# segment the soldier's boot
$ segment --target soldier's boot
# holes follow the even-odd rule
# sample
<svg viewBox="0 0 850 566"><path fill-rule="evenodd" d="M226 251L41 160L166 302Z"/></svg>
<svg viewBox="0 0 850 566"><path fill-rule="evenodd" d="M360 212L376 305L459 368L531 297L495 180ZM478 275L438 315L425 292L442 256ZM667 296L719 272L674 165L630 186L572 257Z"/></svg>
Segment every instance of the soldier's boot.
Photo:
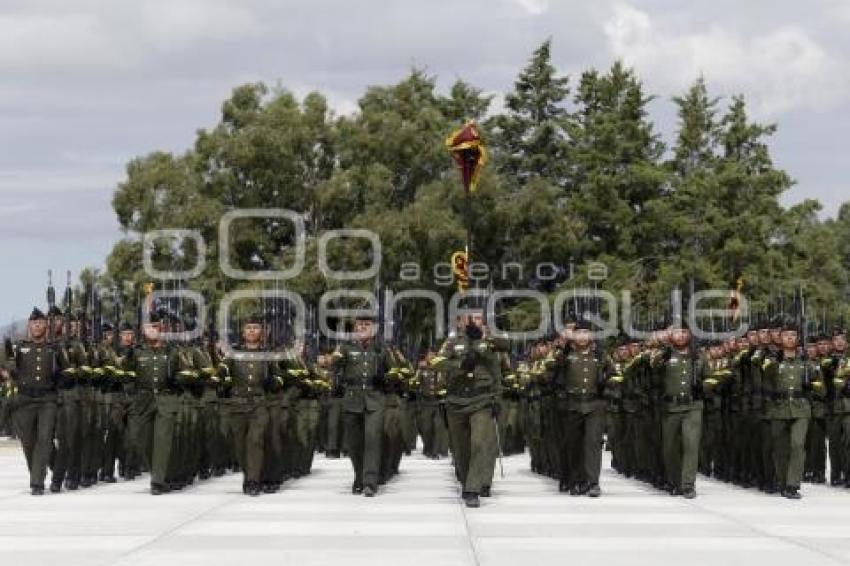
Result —
<svg viewBox="0 0 850 566"><path fill-rule="evenodd" d="M591 484L587 491L587 496L593 498L599 497L601 494L601 490L599 485L597 484Z"/></svg>
<svg viewBox="0 0 850 566"><path fill-rule="evenodd" d="M803 498L799 491L797 487L786 487L782 492L782 496L788 499L797 500Z"/></svg>
<svg viewBox="0 0 850 566"><path fill-rule="evenodd" d="M462 497L466 507L472 508L476 508L480 507L480 503L479 494L472 492L463 492Z"/></svg>

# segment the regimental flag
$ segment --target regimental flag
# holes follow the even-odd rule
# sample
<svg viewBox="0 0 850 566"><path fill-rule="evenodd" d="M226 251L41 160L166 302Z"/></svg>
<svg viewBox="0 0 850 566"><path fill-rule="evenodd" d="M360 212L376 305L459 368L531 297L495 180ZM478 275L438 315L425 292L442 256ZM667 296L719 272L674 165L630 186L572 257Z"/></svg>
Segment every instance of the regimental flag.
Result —
<svg viewBox="0 0 850 566"><path fill-rule="evenodd" d="M487 163L487 153L482 141L480 133L474 121L468 120L463 127L452 132L446 139L445 143L461 172L462 182L465 192L470 193L475 192L482 168Z"/></svg>
<svg viewBox="0 0 850 566"><path fill-rule="evenodd" d="M458 285L458 290L462 292L466 290L469 285L468 262L468 258L466 252L462 251L455 251L451 257L451 263L454 275Z"/></svg>

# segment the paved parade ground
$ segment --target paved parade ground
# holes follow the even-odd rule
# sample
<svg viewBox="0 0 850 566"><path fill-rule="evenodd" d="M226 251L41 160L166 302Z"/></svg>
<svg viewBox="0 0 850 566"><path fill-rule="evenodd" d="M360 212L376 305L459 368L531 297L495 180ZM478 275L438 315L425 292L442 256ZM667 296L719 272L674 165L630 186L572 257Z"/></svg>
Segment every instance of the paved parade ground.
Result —
<svg viewBox="0 0 850 566"><path fill-rule="evenodd" d="M0 565L200 565L317 564L432 566L469 564L527 566L535 565L672 564L727 566L742 564L799 565L850 564L850 491L804 485L804 500L796 502L703 479L698 480L698 499L690 501L661 494L605 469L602 479L603 497L596 500L557 494L556 483L531 474L525 455L505 460L505 478L495 483L493 498L483 500L480 510L465 509L460 503L448 460L432 461L417 454L403 460L401 473L373 499L350 495L351 472L348 461L317 458L312 476L287 483L279 494L250 498L241 494L241 477L234 475L212 480L176 494L152 497L146 481L102 485L70 494L30 496L22 457L15 443L0 440Z"/></svg>

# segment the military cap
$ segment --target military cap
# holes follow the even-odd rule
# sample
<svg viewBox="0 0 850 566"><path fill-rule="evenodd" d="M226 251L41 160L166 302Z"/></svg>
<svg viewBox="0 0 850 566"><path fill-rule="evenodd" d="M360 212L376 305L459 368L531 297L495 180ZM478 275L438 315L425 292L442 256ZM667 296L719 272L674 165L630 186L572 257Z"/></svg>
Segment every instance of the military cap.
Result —
<svg viewBox="0 0 850 566"><path fill-rule="evenodd" d="M30 315L28 320L32 321L35 320L42 320L47 318L43 312L38 308L34 307Z"/></svg>

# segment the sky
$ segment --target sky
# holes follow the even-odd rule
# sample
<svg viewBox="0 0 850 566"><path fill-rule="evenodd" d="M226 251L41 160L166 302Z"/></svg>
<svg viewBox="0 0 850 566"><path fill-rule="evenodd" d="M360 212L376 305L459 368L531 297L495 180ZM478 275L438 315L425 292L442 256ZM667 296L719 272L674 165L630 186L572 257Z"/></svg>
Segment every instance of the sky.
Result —
<svg viewBox="0 0 850 566"><path fill-rule="evenodd" d="M850 0L688 0L575 1L571 0L301 0L0 0L0 256L5 267L0 296L0 324L26 315L36 303L43 306L48 267L61 291L67 269L76 275L83 266L99 267L121 233L111 207L111 196L129 159L157 150L182 152L191 146L197 129L215 125L221 104L235 85L256 81L282 86L301 96L315 89L325 94L337 113L351 113L367 85L397 82L415 66L437 76L443 90L459 77L493 94L508 91L535 47L551 36L553 62L562 73L573 76L590 67L605 68L618 58L635 68L656 100L651 104L651 116L669 141L676 122L671 100L702 74L723 105L739 92L748 98L754 119L779 124L772 145L774 160L798 182L783 200L788 205L813 197L824 203L823 216L832 216L850 195L844 183L844 135L850 123Z"/></svg>

